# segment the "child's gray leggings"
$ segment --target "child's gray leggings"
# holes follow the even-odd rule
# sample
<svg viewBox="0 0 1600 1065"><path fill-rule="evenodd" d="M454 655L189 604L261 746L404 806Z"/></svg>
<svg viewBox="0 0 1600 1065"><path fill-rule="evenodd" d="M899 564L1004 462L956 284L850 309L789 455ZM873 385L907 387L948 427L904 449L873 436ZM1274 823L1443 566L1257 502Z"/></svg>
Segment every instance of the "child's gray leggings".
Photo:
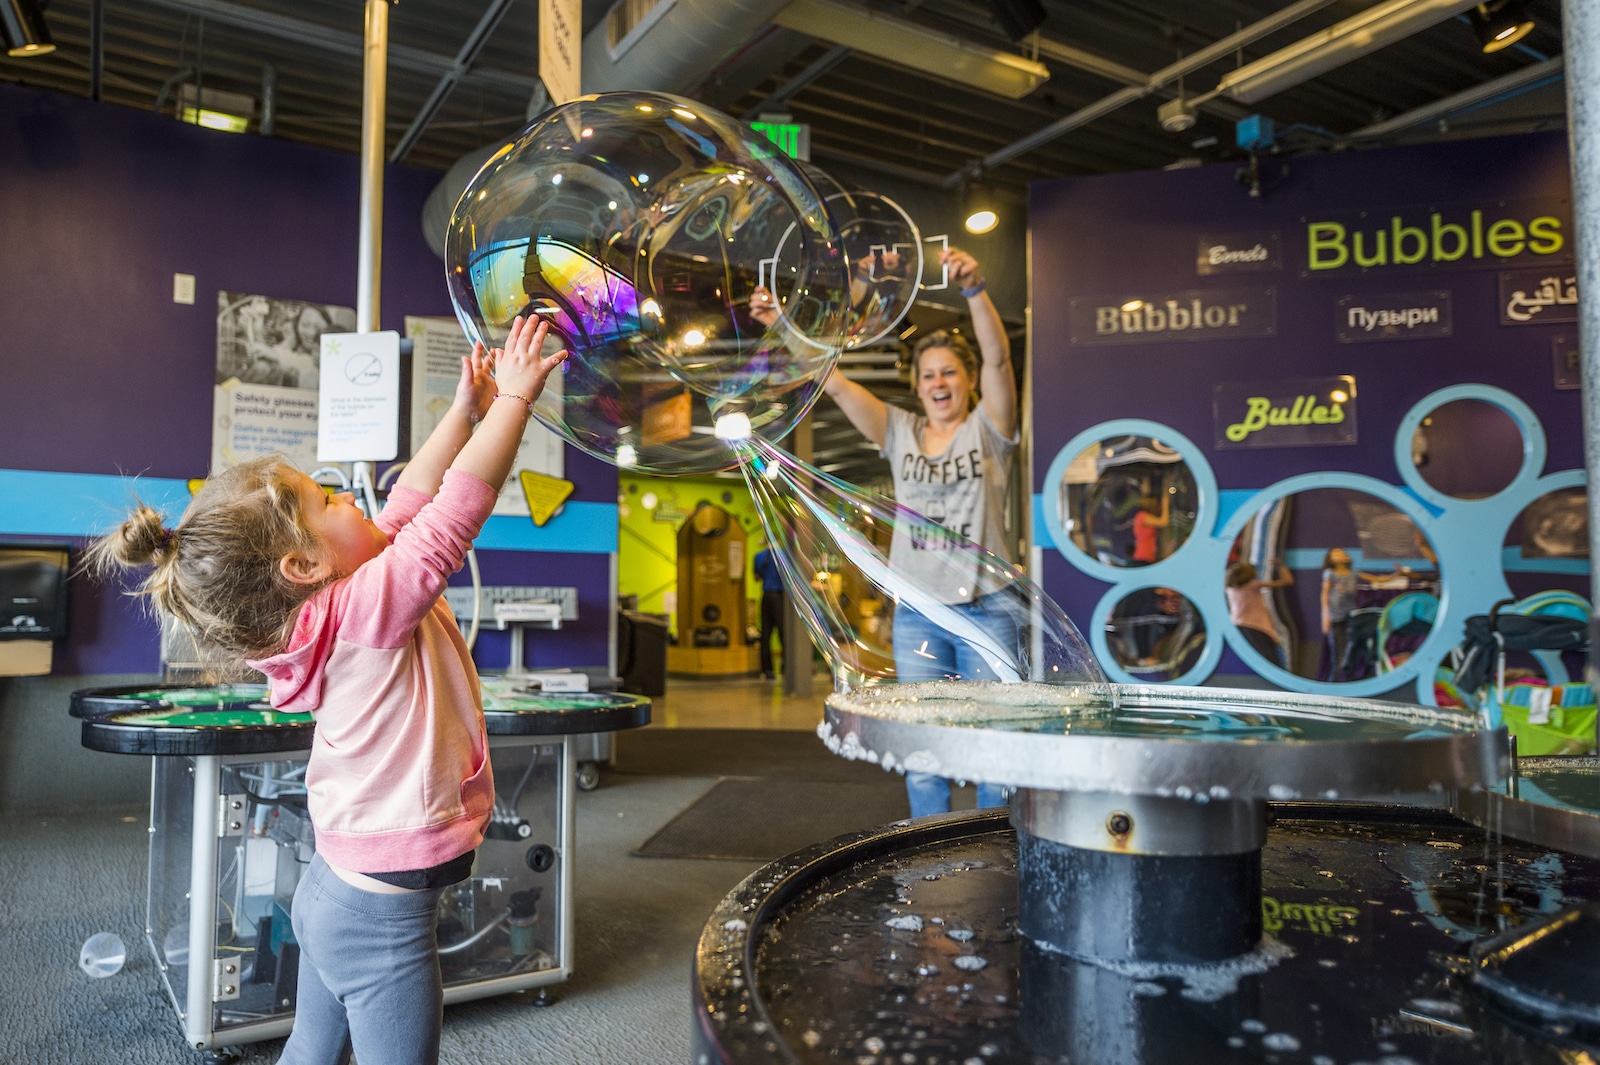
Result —
<svg viewBox="0 0 1600 1065"><path fill-rule="evenodd" d="M291 922L300 948L296 1016L278 1065L344 1065L353 1049L358 1062L374 1065L437 1065L442 1021L442 982L437 953L437 908L442 889L401 894L370 893L343 882L316 854L294 895Z"/></svg>

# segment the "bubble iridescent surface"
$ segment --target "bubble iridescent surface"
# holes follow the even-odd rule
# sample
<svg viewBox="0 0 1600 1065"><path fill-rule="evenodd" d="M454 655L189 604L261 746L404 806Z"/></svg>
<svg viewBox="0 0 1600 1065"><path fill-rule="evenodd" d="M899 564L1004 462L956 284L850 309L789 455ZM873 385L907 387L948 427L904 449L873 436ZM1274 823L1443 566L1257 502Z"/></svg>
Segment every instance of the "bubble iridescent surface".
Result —
<svg viewBox="0 0 1600 1065"><path fill-rule="evenodd" d="M808 165L801 168L823 196L827 210L836 223L850 271L850 314L843 346L848 349L867 346L889 334L905 317L920 290L925 268L923 238L911 217L894 201L874 192L846 188L820 169ZM943 280L943 270L936 261L932 266Z"/></svg>
<svg viewBox="0 0 1600 1065"><path fill-rule="evenodd" d="M847 265L824 200L794 162L742 124L690 100L655 93L616 93L579 99L549 112L483 166L456 205L446 241L446 269L452 300L468 336L498 347L517 314L543 315L571 356L534 407L539 420L580 448L621 467L659 473L701 472L731 467L736 457L715 429L729 414L747 417L752 433L779 440L810 409L845 340L850 301ZM758 285L773 291L781 314L766 324L750 314L750 300Z"/></svg>

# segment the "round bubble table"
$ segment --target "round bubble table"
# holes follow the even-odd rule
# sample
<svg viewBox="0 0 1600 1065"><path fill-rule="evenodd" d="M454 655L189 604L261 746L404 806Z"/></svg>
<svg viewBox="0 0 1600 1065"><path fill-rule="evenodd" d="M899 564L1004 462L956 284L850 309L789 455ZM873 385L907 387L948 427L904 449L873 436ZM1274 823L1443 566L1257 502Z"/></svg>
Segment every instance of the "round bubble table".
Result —
<svg viewBox="0 0 1600 1065"><path fill-rule="evenodd" d="M70 712L82 719L83 746L108 753L153 755L146 934L189 1046L220 1058L218 1049L286 1035L293 1023L298 951L290 921L293 893L316 848L303 782L314 726L311 716L272 710L262 685L105 687L73 693ZM445 891L439 910L440 959L447 1003L536 987L540 1004L549 1000L549 986L567 979L573 967L572 858L574 851L575 761L570 739L642 726L650 722L649 700L624 694L542 694L519 691L514 680L485 677L485 719L498 795L471 877Z"/></svg>
<svg viewBox="0 0 1600 1065"><path fill-rule="evenodd" d="M1448 808L1503 789L1511 764L1504 734L1479 730L1469 718L1426 708L1265 692L1111 686L1047 690L967 684L886 686L830 697L821 735L840 756L1017 787L1010 808L922 819L821 843L757 871L728 896L706 924L697 952L695 1056L696 1062L854 1062L863 1065L972 1065L987 1062L1557 1062L1590 1060L1600 1028L1526 1007L1524 989L1496 995L1490 986L1522 942L1557 924L1584 943L1572 907L1600 899L1600 862L1582 852L1484 830Z"/></svg>

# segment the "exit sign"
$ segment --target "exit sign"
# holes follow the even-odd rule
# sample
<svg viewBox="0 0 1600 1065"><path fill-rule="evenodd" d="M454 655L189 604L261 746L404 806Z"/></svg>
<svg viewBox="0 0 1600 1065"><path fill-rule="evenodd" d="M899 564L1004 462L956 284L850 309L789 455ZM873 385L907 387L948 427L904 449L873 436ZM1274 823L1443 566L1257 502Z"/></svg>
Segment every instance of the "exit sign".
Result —
<svg viewBox="0 0 1600 1065"><path fill-rule="evenodd" d="M797 123L762 120L751 123L751 128L762 134L788 156L803 161L810 161L810 127L808 123Z"/></svg>

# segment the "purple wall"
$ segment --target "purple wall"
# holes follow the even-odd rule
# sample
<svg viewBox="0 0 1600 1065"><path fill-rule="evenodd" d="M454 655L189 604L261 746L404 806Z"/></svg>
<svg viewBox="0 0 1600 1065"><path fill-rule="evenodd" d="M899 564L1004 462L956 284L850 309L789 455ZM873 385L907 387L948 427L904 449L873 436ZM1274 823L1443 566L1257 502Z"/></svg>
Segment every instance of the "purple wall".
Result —
<svg viewBox="0 0 1600 1065"><path fill-rule="evenodd" d="M0 322L0 361L5 375L0 394L0 468L175 478L203 476L209 463L217 291L356 305L358 158L261 137L217 133L151 114L0 84ZM386 169L381 325L400 330L405 315L451 315L441 264L421 236L420 211L439 174L392 165ZM484 577L497 583L580 586L580 622L538 647L574 666L605 663L609 605L606 556L504 552L483 552ZM57 673L153 672L158 666L154 628L128 599L74 581L70 638L57 648ZM567 462L577 501L615 503L616 470L568 449ZM172 274L196 276L196 304L172 303ZM487 641L485 665L494 666L493 641Z"/></svg>
<svg viewBox="0 0 1600 1065"><path fill-rule="evenodd" d="M1056 489L1042 482L1057 452L1075 433L1112 418L1146 418L1172 426L1203 448L1223 490L1257 490L1296 474L1343 470L1400 484L1393 457L1395 428L1414 403L1437 388L1470 381L1504 388L1528 403L1545 425L1549 471L1582 467L1580 393L1554 388L1552 340L1576 325L1501 326L1498 265L1492 261L1378 269L1343 276L1303 275L1307 221L1331 219L1381 224L1397 209L1426 225L1430 210L1556 203L1570 219L1569 167L1565 135L1554 133L1263 161L1264 195L1251 199L1230 165L1034 183L1030 195L1035 433L1033 489L1050 502ZM1272 285L1276 289L1276 336L1096 346L1072 343L1069 304L1072 297L1117 297ZM1353 373L1359 386L1359 439L1352 445L1219 450L1213 446L1212 389L1217 383L1277 381ZM1444 339L1338 343L1336 301L1347 294L1365 299L1429 289L1452 291L1453 335ZM1197 276L1196 257L1200 235L1278 233L1285 266L1279 271ZM1047 551L1044 587L1083 625L1107 587ZM1221 673L1245 671L1230 652L1219 667ZM1551 272L1571 269L1569 257L1552 257Z"/></svg>

